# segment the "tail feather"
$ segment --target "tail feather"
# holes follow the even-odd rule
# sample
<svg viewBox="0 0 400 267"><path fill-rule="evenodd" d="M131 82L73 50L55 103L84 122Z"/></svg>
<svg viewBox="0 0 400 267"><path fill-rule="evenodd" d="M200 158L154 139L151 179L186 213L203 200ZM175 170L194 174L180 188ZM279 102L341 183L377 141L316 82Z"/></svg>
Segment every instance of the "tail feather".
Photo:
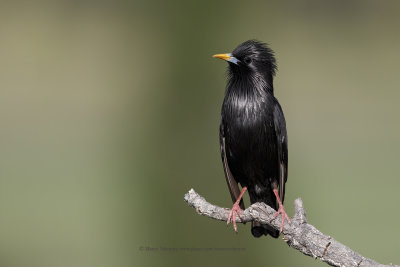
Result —
<svg viewBox="0 0 400 267"><path fill-rule="evenodd" d="M278 206L277 204L278 204L275 196L272 192L272 188L271 188L267 186L265 189L265 193L261 196L252 191L251 188L248 188L249 192L250 199L250 203L263 202L274 209L277 210ZM270 226L261 224L257 222L252 222L251 232L253 236L257 238L262 236L263 235L268 236L266 235L270 235L275 238L278 238L280 234L278 230L276 230Z"/></svg>
<svg viewBox="0 0 400 267"><path fill-rule="evenodd" d="M268 225L264 225L253 221L252 223L251 232L254 237L258 238L262 236L263 235L267 236L268 234L275 238L278 238L279 236L279 231L274 229Z"/></svg>

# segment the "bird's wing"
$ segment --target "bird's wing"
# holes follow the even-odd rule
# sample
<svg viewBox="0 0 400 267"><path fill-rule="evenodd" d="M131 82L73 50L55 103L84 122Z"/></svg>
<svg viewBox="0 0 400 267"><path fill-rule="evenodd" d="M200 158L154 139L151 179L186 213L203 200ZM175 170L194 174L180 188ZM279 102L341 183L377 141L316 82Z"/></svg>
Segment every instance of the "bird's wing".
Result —
<svg viewBox="0 0 400 267"><path fill-rule="evenodd" d="M284 116L281 108L279 104L280 103L276 103L274 110L274 120L275 132L277 137L279 164L280 175L279 184L279 195L281 200L283 204L285 192L285 184L287 180L288 172L288 144L287 137L286 124Z"/></svg>
<svg viewBox="0 0 400 267"><path fill-rule="evenodd" d="M240 192L238 184L231 172L229 167L227 158L226 154L226 150L224 130L224 127L221 121L220 130L220 146L221 154L223 165L225 176L230 193L233 203L235 203L238 198L240 194ZM241 199L240 204L241 209L245 209L243 201Z"/></svg>

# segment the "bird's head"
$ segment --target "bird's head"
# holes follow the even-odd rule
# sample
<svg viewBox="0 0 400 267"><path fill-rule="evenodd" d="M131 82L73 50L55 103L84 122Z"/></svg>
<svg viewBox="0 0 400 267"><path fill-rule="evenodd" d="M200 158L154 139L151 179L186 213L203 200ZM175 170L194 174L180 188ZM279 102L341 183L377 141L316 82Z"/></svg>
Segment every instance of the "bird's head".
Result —
<svg viewBox="0 0 400 267"><path fill-rule="evenodd" d="M271 87L276 70L276 61L272 50L264 43L254 40L249 40L239 45L232 53L224 54L217 54L212 57L223 59L229 63L229 72L232 78L241 78L245 77L254 78L263 78Z"/></svg>

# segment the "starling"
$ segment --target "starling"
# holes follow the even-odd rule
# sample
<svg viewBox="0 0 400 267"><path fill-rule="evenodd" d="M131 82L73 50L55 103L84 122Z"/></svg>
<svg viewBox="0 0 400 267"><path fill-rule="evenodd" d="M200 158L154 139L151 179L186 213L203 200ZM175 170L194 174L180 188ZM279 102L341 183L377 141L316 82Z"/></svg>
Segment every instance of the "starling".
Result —
<svg viewBox="0 0 400 267"><path fill-rule="evenodd" d="M239 214L244 207L242 197L247 189L251 203L262 202L277 210L275 217L281 215L281 228L282 232L285 219L290 220L284 209L283 204L288 171L288 153L286 123L280 104L274 96L273 80L277 67L273 51L265 44L255 40L250 40L241 44L231 53L214 55L213 57L222 59L228 62L228 80L221 112L220 131L220 147L225 176L234 205L229 215L228 222L232 221L236 232L235 213ZM269 234L275 238L279 237L279 231L256 222L252 222L251 234L255 237ZM243 188L240 192L238 184Z"/></svg>

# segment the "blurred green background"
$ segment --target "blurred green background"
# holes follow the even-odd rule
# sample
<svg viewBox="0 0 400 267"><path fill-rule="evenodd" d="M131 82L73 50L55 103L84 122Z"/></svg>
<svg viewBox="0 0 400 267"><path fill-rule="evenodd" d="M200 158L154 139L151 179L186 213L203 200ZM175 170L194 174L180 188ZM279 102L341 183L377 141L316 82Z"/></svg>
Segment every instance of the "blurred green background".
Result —
<svg viewBox="0 0 400 267"><path fill-rule="evenodd" d="M76 1L1 1L0 10L0 266L194 266L226 265L235 266L319 266L326 265L289 248L281 239L251 237L249 225L240 225L238 234L224 224L198 215L182 201L184 194L192 187L212 203L227 207L232 205L224 177L219 151L218 134L220 111L226 80L226 63L213 59L212 54L231 51L241 42L253 38L268 42L276 54L279 69L275 82L275 93L283 108L287 122L289 141L289 175L285 200L287 212L292 215L294 198L302 197L311 224L365 256L383 263L400 263L399 201L400 147L399 135L400 1L341 1ZM146 247L157 248L243 248L239 251L146 251Z"/></svg>

